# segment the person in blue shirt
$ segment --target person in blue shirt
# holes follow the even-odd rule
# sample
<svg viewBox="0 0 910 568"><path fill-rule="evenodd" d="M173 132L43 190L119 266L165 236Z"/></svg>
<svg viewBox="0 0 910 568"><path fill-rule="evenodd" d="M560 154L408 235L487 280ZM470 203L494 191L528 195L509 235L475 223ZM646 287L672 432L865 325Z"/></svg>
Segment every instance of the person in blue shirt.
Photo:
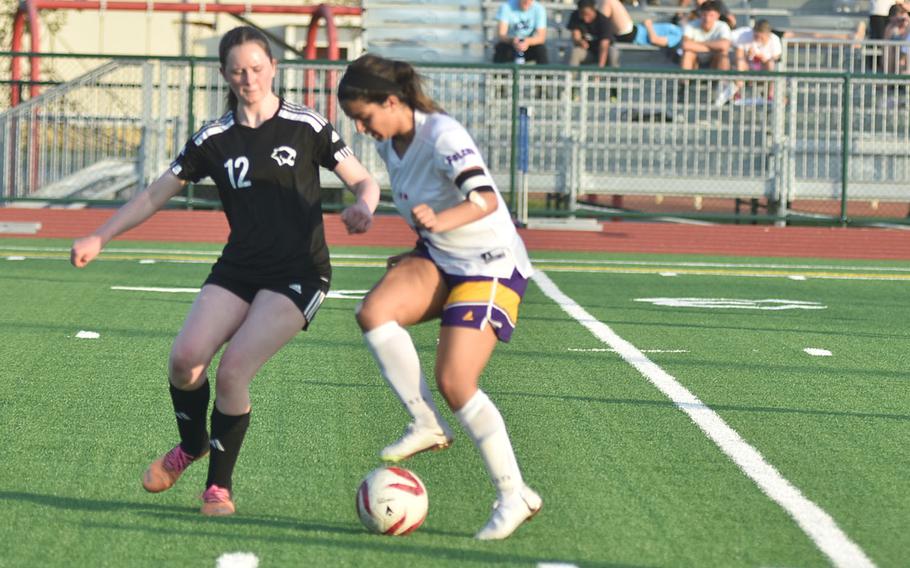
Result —
<svg viewBox="0 0 910 568"><path fill-rule="evenodd" d="M630 43L634 45L651 45L664 48L675 49L681 43L683 36L683 29L676 24L660 22L655 23L649 19L645 19L642 24L635 24L625 7L620 0L602 0L598 10L610 21L614 38L617 43Z"/></svg>
<svg viewBox="0 0 910 568"><path fill-rule="evenodd" d="M650 45L672 49L677 48L681 42L683 37L683 29L673 23L665 22L659 22L655 23L649 19L645 19L642 25L636 25L636 35L632 43L636 45Z"/></svg>
<svg viewBox="0 0 910 568"><path fill-rule="evenodd" d="M544 7L535 0L507 0L500 7L497 14L497 43L494 49L493 61L497 63L528 62L533 61L539 64L548 64L548 59L546 47L547 15Z"/></svg>

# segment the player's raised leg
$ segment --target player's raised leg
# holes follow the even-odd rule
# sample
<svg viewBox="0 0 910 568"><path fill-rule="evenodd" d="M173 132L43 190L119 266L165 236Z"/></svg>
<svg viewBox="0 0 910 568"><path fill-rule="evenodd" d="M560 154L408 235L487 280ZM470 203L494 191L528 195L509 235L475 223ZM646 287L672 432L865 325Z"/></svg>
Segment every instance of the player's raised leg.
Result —
<svg viewBox="0 0 910 568"><path fill-rule="evenodd" d="M143 487L150 492L160 492L172 487L189 465L208 453L208 436L206 424L210 392L206 371L214 354L231 336L243 320L249 307L247 303L223 288L213 285L205 285L197 296L181 330L174 342L169 360L169 386L180 438L180 443L150 464L143 476Z"/></svg>
<svg viewBox="0 0 910 568"><path fill-rule="evenodd" d="M438 316L445 298L446 290L438 270L433 263L424 258L410 256L403 259L390 269L365 298L357 313L358 322L364 332L364 340L379 366L381 373L412 419L400 439L381 450L380 456L384 461L399 462L420 452L448 447L452 440L451 429L439 413L421 368L419 358L411 338L405 327Z"/></svg>

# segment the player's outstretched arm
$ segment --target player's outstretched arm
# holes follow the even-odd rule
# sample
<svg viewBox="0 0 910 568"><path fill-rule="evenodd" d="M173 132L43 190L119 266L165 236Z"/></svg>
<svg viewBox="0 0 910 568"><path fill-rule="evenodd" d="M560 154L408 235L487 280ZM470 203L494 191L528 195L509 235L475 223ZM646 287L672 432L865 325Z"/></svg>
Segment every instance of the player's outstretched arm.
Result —
<svg viewBox="0 0 910 568"><path fill-rule="evenodd" d="M169 171L168 170L144 190L136 194L107 221L90 235L76 240L73 244L71 250L71 263L78 268L84 267L95 258L109 241L126 231L142 223L166 204L168 200L179 192L184 186L186 182L178 178Z"/></svg>
<svg viewBox="0 0 910 568"><path fill-rule="evenodd" d="M349 156L337 165L334 172L353 194L357 197L357 201L342 212L341 217L349 233L364 233L371 227L373 213L378 205L380 194L379 186L366 169L355 156Z"/></svg>

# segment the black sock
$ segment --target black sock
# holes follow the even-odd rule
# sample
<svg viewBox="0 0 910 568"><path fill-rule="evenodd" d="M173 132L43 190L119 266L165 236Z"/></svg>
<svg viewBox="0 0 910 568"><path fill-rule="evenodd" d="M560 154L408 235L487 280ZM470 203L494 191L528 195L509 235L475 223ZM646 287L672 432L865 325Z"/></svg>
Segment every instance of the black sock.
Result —
<svg viewBox="0 0 910 568"><path fill-rule="evenodd" d="M177 420L178 429L183 450L190 455L196 457L207 450L208 442L208 436L206 426L206 418L210 394L209 382L206 378L201 387L192 391L179 390L170 384L170 393Z"/></svg>
<svg viewBox="0 0 910 568"><path fill-rule="evenodd" d="M230 490L232 486L232 474L246 432L250 422L250 412L237 416L231 416L221 413L216 406L212 412L211 440L210 444L211 452L209 459L209 471L206 483L207 488L214 485Z"/></svg>

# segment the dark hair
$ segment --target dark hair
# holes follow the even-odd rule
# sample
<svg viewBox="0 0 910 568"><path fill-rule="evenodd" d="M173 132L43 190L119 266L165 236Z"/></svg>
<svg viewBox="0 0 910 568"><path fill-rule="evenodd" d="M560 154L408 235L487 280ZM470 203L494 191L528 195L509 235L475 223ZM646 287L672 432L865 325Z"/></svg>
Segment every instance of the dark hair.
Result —
<svg viewBox="0 0 910 568"><path fill-rule="evenodd" d="M250 26L239 26L225 33L219 44L219 59L222 70L224 70L227 62L227 58L230 51L233 47L249 42L257 43L261 47L268 57L271 62L274 59L272 55L268 39L261 31ZM227 100L227 106L229 110L236 111L238 100L236 96L232 90L228 89Z"/></svg>
<svg viewBox="0 0 910 568"><path fill-rule="evenodd" d="M753 30L756 32L771 32L772 28L768 20L760 19L755 24Z"/></svg>
<svg viewBox="0 0 910 568"><path fill-rule="evenodd" d="M714 11L722 15L723 11L718 3L713 0L708 0L699 6L697 10L698 14L702 14L708 11Z"/></svg>
<svg viewBox="0 0 910 568"><path fill-rule="evenodd" d="M585 8L589 8L596 9L595 0L578 0L577 5L578 11Z"/></svg>
<svg viewBox="0 0 910 568"><path fill-rule="evenodd" d="M376 103L383 103L393 94L413 109L428 113L444 111L434 100L424 93L422 86L422 78L409 63L392 60L366 53L354 61L348 66L338 86L337 98L340 102L358 100Z"/></svg>

